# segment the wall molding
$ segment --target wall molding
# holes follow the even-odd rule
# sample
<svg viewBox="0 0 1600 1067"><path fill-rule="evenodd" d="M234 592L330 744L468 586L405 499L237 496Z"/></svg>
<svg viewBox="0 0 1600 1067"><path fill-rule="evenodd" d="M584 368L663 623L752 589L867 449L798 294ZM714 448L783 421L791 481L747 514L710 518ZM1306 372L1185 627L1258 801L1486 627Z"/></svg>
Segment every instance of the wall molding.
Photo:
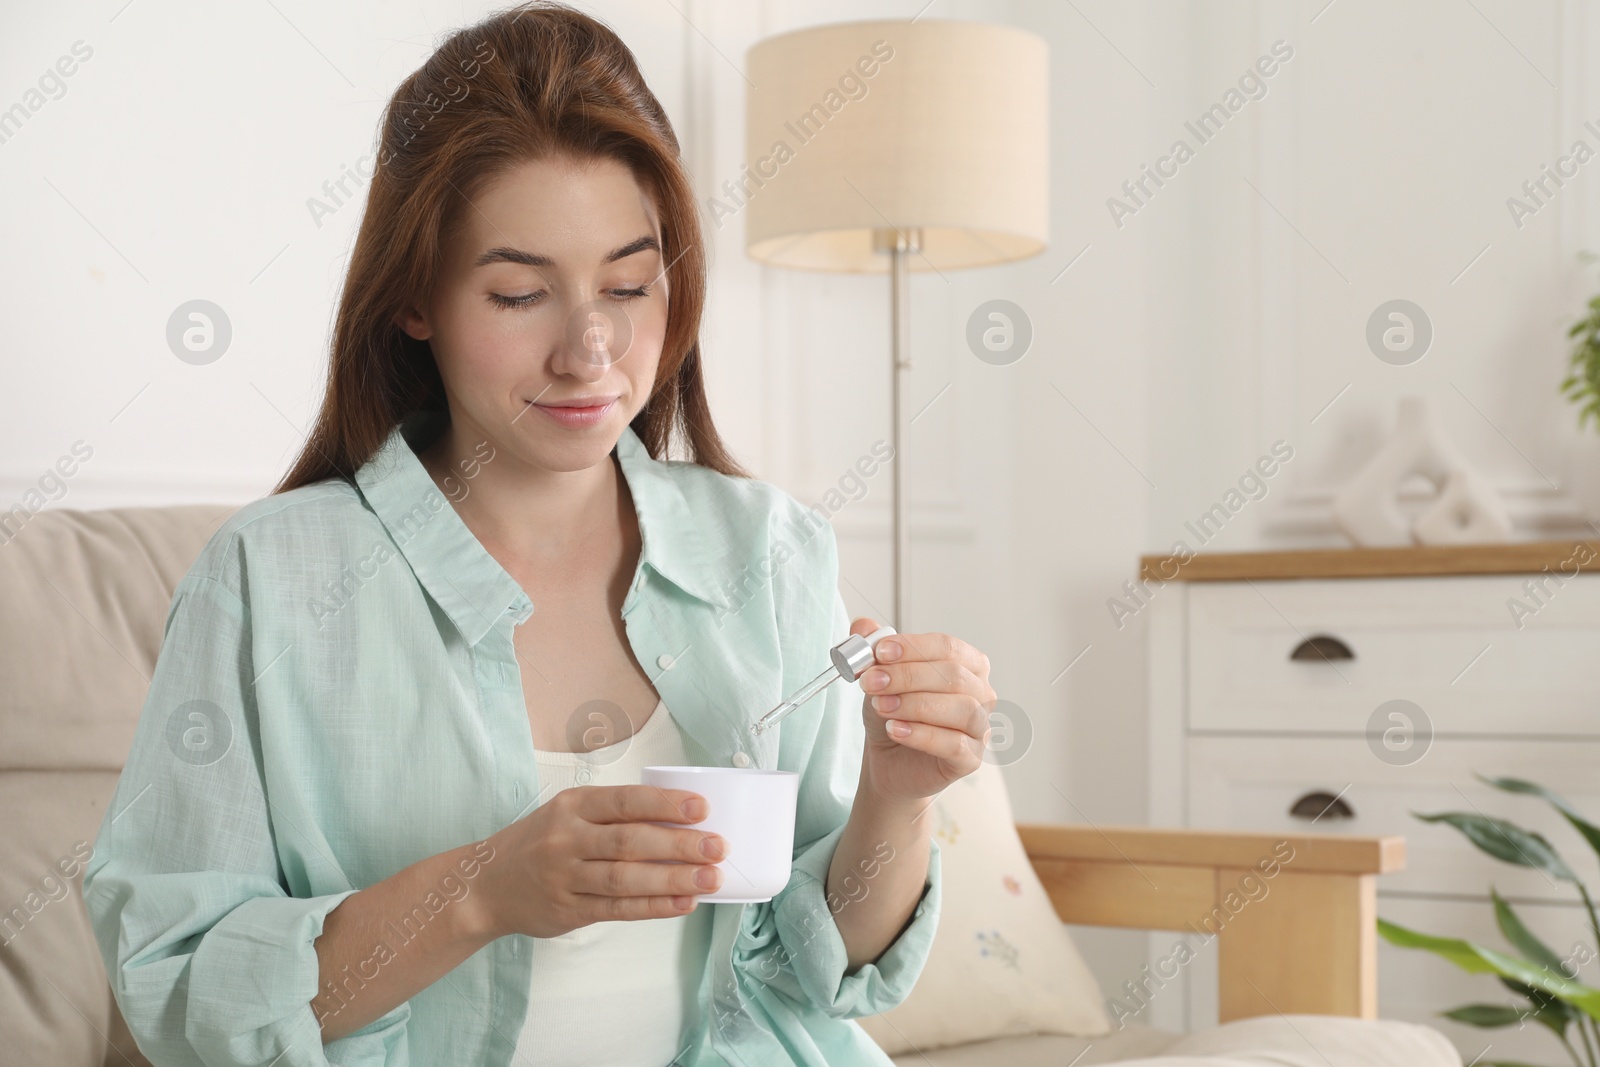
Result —
<svg viewBox="0 0 1600 1067"><path fill-rule="evenodd" d="M131 470L94 470L91 461L70 478L62 479L66 491L44 506L50 509L68 508L86 510L103 508L156 507L178 504L213 503L240 505L268 494L282 472L253 474L241 471ZM15 469L0 472L0 511L21 504L29 491L39 491L40 470L30 468L26 471Z"/></svg>

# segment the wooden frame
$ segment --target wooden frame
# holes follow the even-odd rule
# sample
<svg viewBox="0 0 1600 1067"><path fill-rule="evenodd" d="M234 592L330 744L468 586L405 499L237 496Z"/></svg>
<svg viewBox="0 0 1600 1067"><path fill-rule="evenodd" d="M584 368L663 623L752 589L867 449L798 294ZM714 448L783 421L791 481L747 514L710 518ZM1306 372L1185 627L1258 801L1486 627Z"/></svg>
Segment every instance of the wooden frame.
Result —
<svg viewBox="0 0 1600 1067"><path fill-rule="evenodd" d="M1140 580L1148 582L1180 581L1213 581L1442 576L1533 573L1549 570L1570 578L1600 557L1600 541L1576 540L1382 548L1353 548L1197 553L1184 560L1177 556L1145 555L1140 560Z"/></svg>
<svg viewBox="0 0 1600 1067"><path fill-rule="evenodd" d="M1397 836L1281 835L1174 829L1018 824L1022 843L1060 918L1070 924L1182 931L1216 939L1218 951L1219 1021L1287 1012L1376 1018L1376 876L1404 868L1404 838Z"/></svg>

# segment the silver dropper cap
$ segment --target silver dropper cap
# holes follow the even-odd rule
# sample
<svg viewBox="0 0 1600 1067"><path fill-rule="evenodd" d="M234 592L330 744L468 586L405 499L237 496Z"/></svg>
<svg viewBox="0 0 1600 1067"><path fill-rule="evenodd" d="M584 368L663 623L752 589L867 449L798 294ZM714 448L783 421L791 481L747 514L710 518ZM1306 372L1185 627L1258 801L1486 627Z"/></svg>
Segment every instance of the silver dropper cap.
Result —
<svg viewBox="0 0 1600 1067"><path fill-rule="evenodd" d="M834 666L841 677L854 682L875 662L875 648L878 640L894 632L891 628L885 627L866 637L852 634L831 650L830 655Z"/></svg>

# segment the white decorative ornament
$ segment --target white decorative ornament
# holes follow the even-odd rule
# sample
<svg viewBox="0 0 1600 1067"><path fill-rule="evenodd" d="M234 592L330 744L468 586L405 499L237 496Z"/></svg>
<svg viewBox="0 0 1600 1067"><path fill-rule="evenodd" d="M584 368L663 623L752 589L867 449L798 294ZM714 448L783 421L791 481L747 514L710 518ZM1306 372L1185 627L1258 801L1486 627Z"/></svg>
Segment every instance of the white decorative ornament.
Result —
<svg viewBox="0 0 1600 1067"><path fill-rule="evenodd" d="M1374 457L1336 495L1333 502L1333 516L1340 528L1362 547L1388 547L1421 544L1456 544L1509 541L1512 529L1510 517L1493 488L1468 464L1439 427L1429 404L1420 396L1401 398L1395 432ZM1439 492L1412 521L1400 509L1400 485L1413 476L1422 476Z"/></svg>

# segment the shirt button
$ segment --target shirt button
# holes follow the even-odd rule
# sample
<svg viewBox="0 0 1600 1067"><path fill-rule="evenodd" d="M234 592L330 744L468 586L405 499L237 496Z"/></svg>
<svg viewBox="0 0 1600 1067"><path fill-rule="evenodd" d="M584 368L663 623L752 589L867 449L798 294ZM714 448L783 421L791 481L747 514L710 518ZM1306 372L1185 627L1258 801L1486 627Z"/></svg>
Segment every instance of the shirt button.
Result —
<svg viewBox="0 0 1600 1067"><path fill-rule="evenodd" d="M669 654L663 653L656 660L658 667L664 670L669 670L675 665L675 658Z"/></svg>
<svg viewBox="0 0 1600 1067"><path fill-rule="evenodd" d="M578 784L585 785L590 783L592 776L590 769L586 767L581 767L577 769L575 777Z"/></svg>
<svg viewBox="0 0 1600 1067"><path fill-rule="evenodd" d="M748 754L742 750L734 753L732 757L732 763L737 767L742 768L746 768L750 766L751 760Z"/></svg>

